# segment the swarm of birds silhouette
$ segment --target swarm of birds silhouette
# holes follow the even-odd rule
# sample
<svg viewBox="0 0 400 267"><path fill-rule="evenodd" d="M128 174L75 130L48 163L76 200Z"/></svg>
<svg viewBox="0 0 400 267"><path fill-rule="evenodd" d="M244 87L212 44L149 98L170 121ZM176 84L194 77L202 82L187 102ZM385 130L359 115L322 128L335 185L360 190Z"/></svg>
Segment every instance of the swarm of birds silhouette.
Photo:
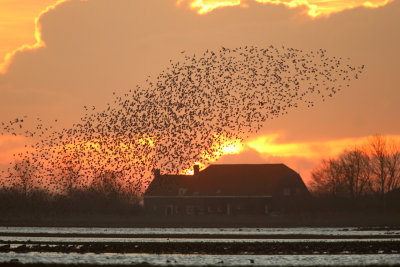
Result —
<svg viewBox="0 0 400 267"><path fill-rule="evenodd" d="M26 151L15 155L15 163L2 176L17 180L16 175L20 177L27 173L24 169L34 168L37 182L41 187L60 188L83 187L89 185L92 181L108 172L112 172L127 185L142 190L152 178L152 169L161 169L162 173L175 174L189 168L196 162L207 165L218 156L222 145L228 140L245 140L265 126L267 121L287 113L300 107L312 107L318 101L325 101L347 86L362 73L364 66L351 66L348 59L336 57L328 57L326 50L305 51L292 48L271 46L263 48L252 46L246 46L233 49L222 47L217 51L206 50L201 55L189 55L182 51L181 60L170 61L170 65L155 78L148 78L144 86L138 86L122 95L114 94L114 102L108 104L106 109L99 112L94 108L85 107L86 113L71 129L52 130L51 126L45 127L41 120L37 118L34 129L26 129L27 116L1 124L2 134L22 135L36 139L33 145L28 146Z"/></svg>

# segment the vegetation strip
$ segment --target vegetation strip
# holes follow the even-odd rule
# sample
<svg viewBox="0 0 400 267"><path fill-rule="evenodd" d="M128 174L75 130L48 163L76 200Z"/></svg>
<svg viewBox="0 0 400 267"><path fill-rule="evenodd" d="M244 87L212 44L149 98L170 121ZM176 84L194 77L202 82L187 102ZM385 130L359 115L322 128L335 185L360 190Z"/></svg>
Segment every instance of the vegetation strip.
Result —
<svg viewBox="0 0 400 267"><path fill-rule="evenodd" d="M376 235L372 236L362 235L323 235L297 234L281 234L257 235L225 234L75 234L77 233L71 234L65 233L61 234L57 233L4 233L0 232L0 237L68 237L75 238L73 237L84 238L153 238L182 238L203 239L201 238L210 239L221 239L219 238L228 239L373 239L400 238L400 234Z"/></svg>
<svg viewBox="0 0 400 267"><path fill-rule="evenodd" d="M232 243L225 243L201 242L197 243L183 242L162 242L158 243L148 242L143 242L121 243L117 242L81 243L73 242L69 243L51 242L25 242L18 245L12 242L0 245L0 253L18 252L16 253L41 252L72 253L143 253L172 254L176 253L183 254L192 254L235 255L241 254L264 255L296 255L319 254L400 254L400 241L364 242L339 242L335 243L319 242L309 242L305 243L297 242L288 243L280 242L276 242L270 243L264 242L242 243L238 242Z"/></svg>
<svg viewBox="0 0 400 267"><path fill-rule="evenodd" d="M67 264L69 265L61 264L56 264L34 263L26 263L28 264L23 264L23 266L28 267L63 267L67 266L72 267L76 266L77 267L88 267L99 266L95 264ZM155 265L145 262L141 263L133 263L128 266L138 267L142 267L161 266L159 265ZM17 262L12 262L8 263L2 263L2 267L21 267L21 263ZM120 264L122 265L112 264L107 264L107 267L125 267L128 265ZM375 265L367 265L370 267L377 267L388 266L386 265L379 265L373 264ZM185 265L180 265L178 264L173 266L178 267L189 267L189 266ZM357 265L346 265L346 267L360 267ZM396 264L392 265L389 266L393 267L399 267L400 265L400 264ZM320 267L320 265L311 265L307 267ZM216 265L209 265L207 266L202 266L205 267L213 267ZM190 266L191 267L195 267L196 266L191 265ZM233 267L240 267L238 266L230 266ZM278 265L274 267L279 267Z"/></svg>

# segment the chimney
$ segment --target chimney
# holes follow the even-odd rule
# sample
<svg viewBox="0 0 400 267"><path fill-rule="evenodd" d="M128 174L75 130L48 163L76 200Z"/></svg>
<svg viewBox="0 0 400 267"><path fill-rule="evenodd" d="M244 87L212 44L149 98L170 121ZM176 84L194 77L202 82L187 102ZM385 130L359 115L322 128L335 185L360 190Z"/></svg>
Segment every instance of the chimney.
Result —
<svg viewBox="0 0 400 267"><path fill-rule="evenodd" d="M194 165L193 168L193 175L195 176L199 174L199 165Z"/></svg>
<svg viewBox="0 0 400 267"><path fill-rule="evenodd" d="M160 169L155 169L153 170L154 174L155 179L156 178L160 176Z"/></svg>

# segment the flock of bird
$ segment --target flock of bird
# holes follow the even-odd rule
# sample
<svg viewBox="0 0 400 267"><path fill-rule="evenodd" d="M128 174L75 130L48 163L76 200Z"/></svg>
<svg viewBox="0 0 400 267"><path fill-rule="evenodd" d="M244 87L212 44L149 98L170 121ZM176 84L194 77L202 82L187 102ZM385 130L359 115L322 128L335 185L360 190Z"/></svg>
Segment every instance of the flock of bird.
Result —
<svg viewBox="0 0 400 267"><path fill-rule="evenodd" d="M122 95L114 93L114 100L102 111L85 107L86 113L72 128L57 130L44 126L41 120L37 119L33 126L26 123L27 117L20 118L0 125L3 134L23 135L32 138L36 138L34 143L28 146L25 152L16 154L15 161L3 175L2 180L6 179L15 181L26 173L26 168L34 169L36 183L43 187L62 190L88 186L93 180L111 172L113 179L119 179L128 187L143 190L151 179L153 169L161 169L163 173L178 173L189 168L196 162L206 165L218 156L221 145L228 140L244 140L264 127L267 121L301 107L312 107L316 101L325 101L347 86L362 73L364 66L354 67L349 64L349 59L328 57L326 50L306 51L292 48L271 46L263 48L252 46L245 46L232 49L223 47L217 51L206 50L200 55L192 55L182 52L181 60L171 61L169 66L154 79L148 78L144 86L138 86Z"/></svg>

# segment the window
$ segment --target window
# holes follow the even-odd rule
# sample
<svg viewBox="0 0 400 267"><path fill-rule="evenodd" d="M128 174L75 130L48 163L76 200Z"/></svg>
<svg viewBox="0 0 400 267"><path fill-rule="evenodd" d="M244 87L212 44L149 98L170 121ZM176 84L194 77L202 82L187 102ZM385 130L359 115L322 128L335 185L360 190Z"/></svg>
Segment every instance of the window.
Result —
<svg viewBox="0 0 400 267"><path fill-rule="evenodd" d="M185 194L187 190L186 188L179 188L179 196L181 196L185 195Z"/></svg>
<svg viewBox="0 0 400 267"><path fill-rule="evenodd" d="M284 196L290 196L291 192L290 188L284 188L283 193Z"/></svg>

